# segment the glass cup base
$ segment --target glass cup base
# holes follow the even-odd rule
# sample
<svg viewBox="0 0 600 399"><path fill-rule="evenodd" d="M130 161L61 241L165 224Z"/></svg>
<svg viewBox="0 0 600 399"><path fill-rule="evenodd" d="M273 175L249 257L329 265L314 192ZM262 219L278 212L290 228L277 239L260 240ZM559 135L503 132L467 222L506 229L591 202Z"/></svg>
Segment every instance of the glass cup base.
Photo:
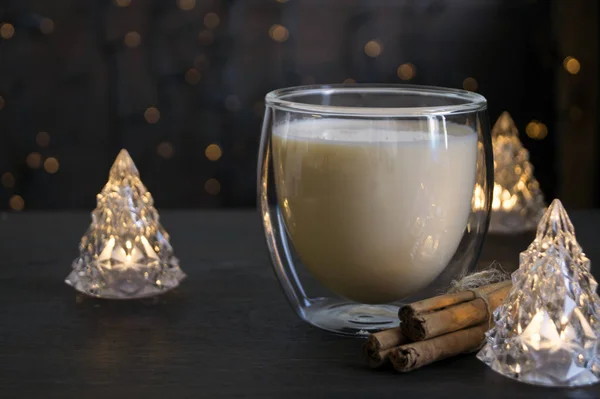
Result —
<svg viewBox="0 0 600 399"><path fill-rule="evenodd" d="M356 337L362 337L366 338L370 334L385 329L396 327L399 325L398 312L399 307L394 305L370 305L357 303L342 299L318 298L311 301L309 306L304 310L304 318L311 324L317 327L337 334Z"/></svg>

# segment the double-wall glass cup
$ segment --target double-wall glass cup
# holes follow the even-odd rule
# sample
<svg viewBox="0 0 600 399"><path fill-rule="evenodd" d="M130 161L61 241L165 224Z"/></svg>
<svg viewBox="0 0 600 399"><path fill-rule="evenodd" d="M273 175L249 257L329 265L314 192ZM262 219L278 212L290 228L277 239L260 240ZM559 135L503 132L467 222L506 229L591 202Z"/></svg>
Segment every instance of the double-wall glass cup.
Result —
<svg viewBox="0 0 600 399"><path fill-rule="evenodd" d="M258 165L258 204L273 268L285 295L296 313L310 324L335 333L359 336L398 325L397 310L402 304L439 293L453 280L474 269L487 231L493 184L493 161L486 99L477 93L443 88L396 85L332 85L298 87L276 90L267 94Z"/></svg>

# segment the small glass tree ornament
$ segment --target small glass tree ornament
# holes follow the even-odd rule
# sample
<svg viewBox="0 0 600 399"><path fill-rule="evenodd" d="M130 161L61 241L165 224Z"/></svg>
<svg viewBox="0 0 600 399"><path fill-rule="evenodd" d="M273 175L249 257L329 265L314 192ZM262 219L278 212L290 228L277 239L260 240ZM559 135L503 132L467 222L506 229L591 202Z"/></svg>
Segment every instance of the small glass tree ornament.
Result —
<svg viewBox="0 0 600 399"><path fill-rule="evenodd" d="M529 161L529 153L523 146L519 138L519 134L515 124L508 112L503 112L493 127L492 132L492 142L494 158L494 183L492 209L489 231L495 233L516 233L533 230L542 216L545 208L544 198L538 183L533 174L533 167Z"/></svg>
<svg viewBox="0 0 600 399"><path fill-rule="evenodd" d="M600 363L598 338L600 334L600 298L596 292L597 284L590 272L590 262L577 242L573 226L559 200L554 200L539 223L535 240L520 256L520 268L512 274L513 287L504 302L494 313L494 326L486 335L486 344L476 356L499 374L524 382L538 385L571 387L597 383L600 379Z"/></svg>
<svg viewBox="0 0 600 399"><path fill-rule="evenodd" d="M139 173L128 152L124 148L119 154L110 171L108 182L97 196L97 207L92 213L92 222L80 243L80 256L73 261L73 270L66 279L66 283L85 294L96 297L114 299L129 299L153 296L167 291L179 285L180 281L186 277L179 267L179 261L173 254L173 250L169 242L169 236L160 224L158 212L153 205L153 198L139 178Z"/></svg>

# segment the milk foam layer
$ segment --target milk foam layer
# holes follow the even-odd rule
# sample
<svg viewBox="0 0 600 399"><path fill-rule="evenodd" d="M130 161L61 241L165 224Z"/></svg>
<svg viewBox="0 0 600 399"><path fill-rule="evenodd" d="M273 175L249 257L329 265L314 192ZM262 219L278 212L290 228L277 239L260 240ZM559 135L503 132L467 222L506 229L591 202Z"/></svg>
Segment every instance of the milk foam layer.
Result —
<svg viewBox="0 0 600 399"><path fill-rule="evenodd" d="M466 227L475 180L477 149L477 135L469 127L448 123L350 120L332 119L314 119L275 126L273 134L273 156L278 199L291 240L303 263L320 282L341 296L363 303L382 303L396 301L419 291L433 281L444 269L454 254Z"/></svg>

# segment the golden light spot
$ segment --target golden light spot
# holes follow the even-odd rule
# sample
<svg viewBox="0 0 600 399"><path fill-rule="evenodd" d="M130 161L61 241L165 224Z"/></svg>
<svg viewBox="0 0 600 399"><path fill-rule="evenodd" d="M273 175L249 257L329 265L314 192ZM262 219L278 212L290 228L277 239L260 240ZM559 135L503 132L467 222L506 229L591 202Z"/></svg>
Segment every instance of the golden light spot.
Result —
<svg viewBox="0 0 600 399"><path fill-rule="evenodd" d="M196 2L196 0L177 0L177 4L179 8L185 11L189 11L195 8Z"/></svg>
<svg viewBox="0 0 600 399"><path fill-rule="evenodd" d="M5 172L2 176L1 181L3 186L7 188L11 188L14 186L15 182L14 176L9 172Z"/></svg>
<svg viewBox="0 0 600 399"><path fill-rule="evenodd" d="M209 30L204 30L199 33L198 38L199 41L201 45L208 45L212 44L213 40L213 35L211 31Z"/></svg>
<svg viewBox="0 0 600 399"><path fill-rule="evenodd" d="M356 80L352 78L348 78L343 81L344 84L355 84L356 82Z"/></svg>
<svg viewBox="0 0 600 399"><path fill-rule="evenodd" d="M45 160L44 164L44 168L46 172L52 174L56 173L59 169L59 163L57 159L53 157L50 157Z"/></svg>
<svg viewBox="0 0 600 399"><path fill-rule="evenodd" d="M563 60L563 66L569 73L574 75L578 73L579 72L581 67L580 63L576 58L569 56Z"/></svg>
<svg viewBox="0 0 600 399"><path fill-rule="evenodd" d="M205 15L204 20L204 25L209 29L214 29L218 26L220 22L220 18L217 14L213 12L210 12Z"/></svg>
<svg viewBox="0 0 600 399"><path fill-rule="evenodd" d="M42 162L42 158L40 153L36 152L32 152L27 156L26 160L26 164L32 169L37 169L41 167Z"/></svg>
<svg viewBox="0 0 600 399"><path fill-rule="evenodd" d="M41 147L46 147L49 145L50 141L50 135L46 132L39 132L36 136L36 143Z"/></svg>
<svg viewBox="0 0 600 399"><path fill-rule="evenodd" d="M24 208L24 201L22 197L18 195L15 195L10 198L9 203L10 208L16 211L22 211Z"/></svg>
<svg viewBox="0 0 600 399"><path fill-rule="evenodd" d="M577 106L573 105L571 106L570 106L568 111L569 115L569 118L573 121L579 121L581 120L583 115L583 111Z"/></svg>
<svg viewBox="0 0 600 399"><path fill-rule="evenodd" d="M208 194L213 195L218 195L220 191L220 184L218 180L213 178L210 179L205 182L205 189Z"/></svg>
<svg viewBox="0 0 600 399"><path fill-rule="evenodd" d="M269 35L273 40L282 43L280 42L285 42L289 37L289 32L287 28L279 24L275 24L270 27L269 31Z"/></svg>
<svg viewBox="0 0 600 399"><path fill-rule="evenodd" d="M415 77L416 73L416 68L414 64L410 63L404 63L397 68L397 73L398 77L402 80L409 80Z"/></svg>
<svg viewBox="0 0 600 399"><path fill-rule="evenodd" d="M152 107L147 108L145 112L144 113L144 117L147 122L151 124L154 124L158 122L160 118L160 112L156 107L150 106Z"/></svg>
<svg viewBox="0 0 600 399"><path fill-rule="evenodd" d="M124 38L124 42L127 47L132 48L137 47L141 42L141 38L140 34L134 31L127 33Z"/></svg>
<svg viewBox="0 0 600 399"><path fill-rule="evenodd" d="M526 132L527 136L533 139L540 140L544 139L548 133L547 127L544 123L534 120L533 120L527 124L526 128Z"/></svg>
<svg viewBox="0 0 600 399"><path fill-rule="evenodd" d="M166 141L165 142L161 142L157 147L157 152L159 156L165 159L170 159L173 157L174 153L174 148L172 144Z"/></svg>
<svg viewBox="0 0 600 399"><path fill-rule="evenodd" d="M476 91L478 87L478 83L475 78L471 77L467 77L463 82L463 87L465 90L472 91Z"/></svg>
<svg viewBox="0 0 600 399"><path fill-rule="evenodd" d="M222 155L222 151L219 145L217 144L211 144L206 147L205 152L205 156L211 161L217 161Z"/></svg>
<svg viewBox="0 0 600 399"><path fill-rule="evenodd" d="M240 103L239 98L235 95L230 95L226 97L225 102L225 106L227 110L234 112L240 109Z"/></svg>
<svg viewBox="0 0 600 399"><path fill-rule="evenodd" d="M195 85L199 83L201 78L201 76L197 69L191 68L185 74L185 79L187 83L191 85Z"/></svg>
<svg viewBox="0 0 600 399"><path fill-rule="evenodd" d="M52 33L54 30L54 22L49 18L43 18L40 23L39 28L42 33L47 35L48 34Z"/></svg>
<svg viewBox="0 0 600 399"><path fill-rule="evenodd" d="M131 4L131 0L115 0L115 4L120 7L127 7Z"/></svg>
<svg viewBox="0 0 600 399"><path fill-rule="evenodd" d="M0 110L4 108L5 102L2 96L0 96Z"/></svg>
<svg viewBox="0 0 600 399"><path fill-rule="evenodd" d="M9 23L5 23L0 26L0 36L4 39L9 39L13 37L15 32L14 26Z"/></svg>
<svg viewBox="0 0 600 399"><path fill-rule="evenodd" d="M364 48L364 50L367 56L372 57L376 57L380 55L382 51L382 44L377 40L372 40L368 42L367 42Z"/></svg>

